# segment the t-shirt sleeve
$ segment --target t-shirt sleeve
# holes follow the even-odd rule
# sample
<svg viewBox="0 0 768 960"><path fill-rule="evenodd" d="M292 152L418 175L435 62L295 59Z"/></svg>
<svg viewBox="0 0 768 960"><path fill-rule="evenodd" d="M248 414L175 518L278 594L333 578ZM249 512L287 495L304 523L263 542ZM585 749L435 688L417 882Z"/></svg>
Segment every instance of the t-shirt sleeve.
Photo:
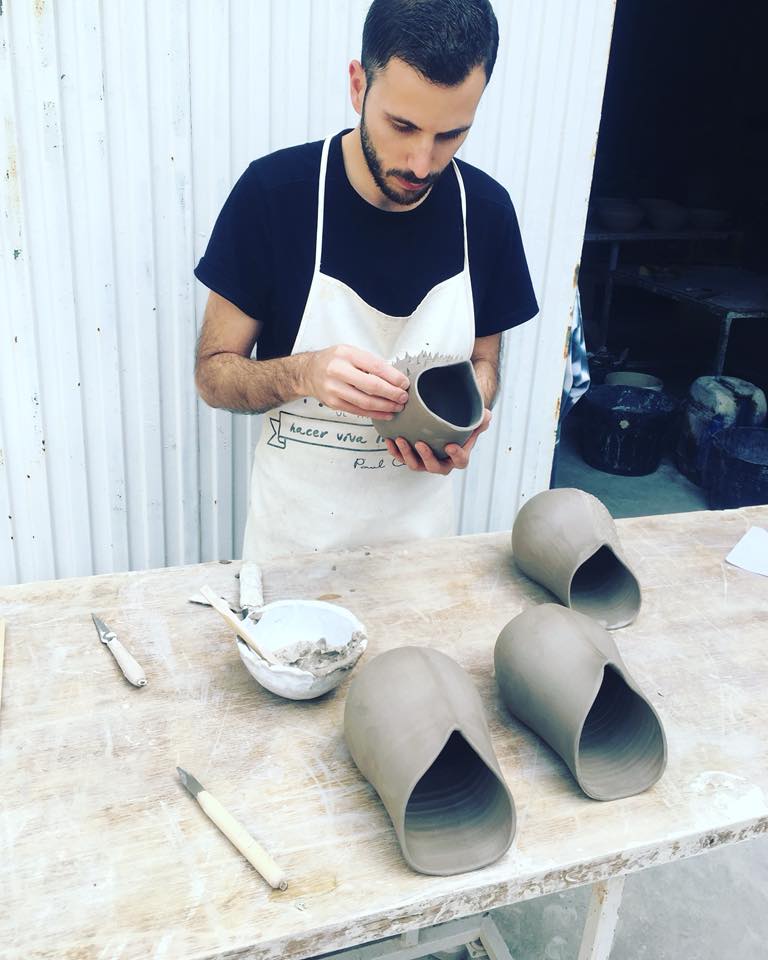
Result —
<svg viewBox="0 0 768 960"><path fill-rule="evenodd" d="M505 191L505 203L497 205L496 214L498 218L492 234L492 245L496 251L488 259L488 268L485 272L484 282L475 303L476 323L476 336L487 336L515 327L533 318L539 311L529 271L518 221L512 203Z"/></svg>
<svg viewBox="0 0 768 960"><path fill-rule="evenodd" d="M233 303L249 316L264 321L268 314L268 305L271 299L274 274L265 203L256 163L252 163L236 183L220 212L216 221L205 252L194 271L196 277L208 288Z"/></svg>

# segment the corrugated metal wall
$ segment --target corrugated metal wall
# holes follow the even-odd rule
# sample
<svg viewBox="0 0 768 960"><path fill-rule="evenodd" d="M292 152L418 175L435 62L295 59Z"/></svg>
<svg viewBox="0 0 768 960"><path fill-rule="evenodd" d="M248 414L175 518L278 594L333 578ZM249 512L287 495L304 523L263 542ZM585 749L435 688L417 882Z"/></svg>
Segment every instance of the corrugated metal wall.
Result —
<svg viewBox="0 0 768 960"><path fill-rule="evenodd" d="M233 183L252 158L283 146L319 138L357 120L348 103L346 66L359 52L359 37L368 0L56 0L0 0L0 583L175 564L238 555L246 507L248 470L258 419L211 411L196 399L192 377L194 347L207 293L191 275L219 209ZM548 485L567 329L581 244L613 17L613 0L495 0L502 36L499 63L462 156L504 182L515 200L542 313L537 321L513 332L506 342L503 390L492 431L475 450L472 469L460 479L462 532L509 528L521 499Z"/></svg>

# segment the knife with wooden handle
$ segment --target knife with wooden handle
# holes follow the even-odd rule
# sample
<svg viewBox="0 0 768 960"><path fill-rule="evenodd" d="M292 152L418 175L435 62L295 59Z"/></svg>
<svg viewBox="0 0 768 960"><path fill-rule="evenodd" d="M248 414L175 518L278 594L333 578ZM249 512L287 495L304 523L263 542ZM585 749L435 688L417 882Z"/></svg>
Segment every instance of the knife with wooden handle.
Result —
<svg viewBox="0 0 768 960"><path fill-rule="evenodd" d="M114 632L99 618L93 613L92 617L100 638L113 655L124 675L129 682L135 686L140 687L146 685L147 680L143 669L121 643Z"/></svg>
<svg viewBox="0 0 768 960"><path fill-rule="evenodd" d="M181 781L189 792L197 801L209 818L251 864L273 889L285 890L288 886L285 874L268 853L226 809L222 804L199 783L196 778L178 766L177 768Z"/></svg>

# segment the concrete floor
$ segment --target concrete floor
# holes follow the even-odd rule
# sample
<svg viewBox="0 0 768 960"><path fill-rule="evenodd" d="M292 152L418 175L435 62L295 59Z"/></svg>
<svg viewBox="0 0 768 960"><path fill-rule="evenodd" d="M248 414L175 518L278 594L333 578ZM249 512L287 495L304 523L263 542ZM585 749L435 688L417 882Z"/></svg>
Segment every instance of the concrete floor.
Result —
<svg viewBox="0 0 768 960"><path fill-rule="evenodd" d="M575 408L572 417L566 418L557 451L553 487L576 487L590 492L604 503L614 518L654 515L707 509L707 502L703 490L689 481L674 465L670 450L665 454L657 471L649 475L635 477L614 475L592 468L583 461L579 449L579 433L580 423Z"/></svg>
<svg viewBox="0 0 768 960"><path fill-rule="evenodd" d="M699 857L643 871L627 878L611 960L766 960L768 956L768 837L717 850ZM582 461L578 447L578 419L564 425L555 472L555 486L576 486L600 497L615 518L707 509L703 492L680 474L667 456L656 473L643 477L614 476L591 468ZM493 914L515 960L576 960L590 893L582 888L497 910Z"/></svg>
<svg viewBox="0 0 768 960"><path fill-rule="evenodd" d="M668 865L653 868L627 877L611 960L764 960L768 954L768 917L766 913L766 892L768 888L768 839L762 838ZM515 960L577 960L579 945L589 899L589 890L582 888L493 911L495 920Z"/></svg>

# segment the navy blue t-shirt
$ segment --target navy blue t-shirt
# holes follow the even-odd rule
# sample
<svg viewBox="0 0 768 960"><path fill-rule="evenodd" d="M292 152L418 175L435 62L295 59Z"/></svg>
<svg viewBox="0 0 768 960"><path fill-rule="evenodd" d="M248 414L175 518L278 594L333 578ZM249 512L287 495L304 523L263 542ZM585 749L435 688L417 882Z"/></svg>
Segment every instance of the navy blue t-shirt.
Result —
<svg viewBox="0 0 768 960"><path fill-rule="evenodd" d="M281 150L252 162L236 184L219 215L205 253L194 272L201 282L263 324L256 353L261 360L290 354L301 322L314 267L321 141ZM454 170L449 165L423 202L408 211L392 212L379 209L362 198L350 184L344 168L340 133L331 141L326 186L322 270L351 287L366 303L391 316L410 316L431 288L462 270L464 258L460 194ZM533 317L538 309L528 270L516 215L507 191L493 179L471 165L458 161L466 191L469 257L475 312L476 336L487 336L515 326Z"/></svg>

